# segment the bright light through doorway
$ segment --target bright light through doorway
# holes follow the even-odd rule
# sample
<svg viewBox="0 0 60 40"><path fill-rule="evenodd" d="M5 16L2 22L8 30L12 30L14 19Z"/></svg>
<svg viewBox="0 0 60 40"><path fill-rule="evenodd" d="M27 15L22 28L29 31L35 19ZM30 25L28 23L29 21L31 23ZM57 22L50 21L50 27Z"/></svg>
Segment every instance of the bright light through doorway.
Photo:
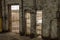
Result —
<svg viewBox="0 0 60 40"><path fill-rule="evenodd" d="M11 10L19 10L19 5L12 5L11 8Z"/></svg>
<svg viewBox="0 0 60 40"><path fill-rule="evenodd" d="M39 36L37 37L40 38L41 38L42 32L42 10L37 10L36 21L37 25L36 26L36 31Z"/></svg>
<svg viewBox="0 0 60 40"><path fill-rule="evenodd" d="M11 30L12 28L12 32L17 33L19 33L19 5L11 5L11 21L12 25Z"/></svg>

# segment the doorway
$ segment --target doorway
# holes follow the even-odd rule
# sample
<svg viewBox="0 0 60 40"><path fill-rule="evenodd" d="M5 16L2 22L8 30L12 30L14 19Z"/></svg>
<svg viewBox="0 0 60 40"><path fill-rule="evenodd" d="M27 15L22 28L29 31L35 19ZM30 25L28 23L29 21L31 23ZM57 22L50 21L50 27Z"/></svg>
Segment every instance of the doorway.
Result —
<svg viewBox="0 0 60 40"><path fill-rule="evenodd" d="M31 16L29 12L26 12L25 16L26 20L26 34L29 35L30 35L31 23Z"/></svg>
<svg viewBox="0 0 60 40"><path fill-rule="evenodd" d="M42 34L42 10L37 10L36 19L36 31L39 38L43 37L41 36Z"/></svg>
<svg viewBox="0 0 60 40"><path fill-rule="evenodd" d="M9 25L10 32L17 33L19 33L19 5L10 5L10 12L9 16L10 20L9 22L10 24L9 23L10 27Z"/></svg>

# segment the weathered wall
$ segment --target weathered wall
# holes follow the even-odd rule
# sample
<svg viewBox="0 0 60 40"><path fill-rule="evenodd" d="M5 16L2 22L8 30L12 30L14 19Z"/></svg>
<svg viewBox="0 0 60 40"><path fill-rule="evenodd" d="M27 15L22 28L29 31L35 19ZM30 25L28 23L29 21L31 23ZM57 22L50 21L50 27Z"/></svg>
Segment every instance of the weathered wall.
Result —
<svg viewBox="0 0 60 40"><path fill-rule="evenodd" d="M2 0L0 0L0 32L2 32Z"/></svg>
<svg viewBox="0 0 60 40"><path fill-rule="evenodd" d="M8 15L6 16L7 18L9 13L8 10L8 4L19 4L20 8L20 31L24 31L23 32L25 31L25 25L24 21L25 23L25 19L24 16L25 18L24 14L25 16L24 10L25 12L25 9L32 11L33 15L34 16L35 14L35 7L34 0L23 0L23 13L22 10L21 0L4 0L6 1L3 0L3 14L6 15L4 14ZM36 9L41 9L42 5L41 7L41 2L43 1L37 0L36 1ZM2 25L4 25L3 29L6 30L8 30L8 25L5 24L8 24L8 20L7 20L3 22L5 23ZM37 30L33 28L37 27L35 25L36 21L37 20L34 21L35 23L31 22L33 23L32 26L32 30L33 34L35 31L36 34L36 31L34 30ZM34 18L36 17L34 17L32 17ZM22 30L23 28L24 30ZM23 14L23 15L22 16L22 14ZM4 18L4 20L5 20L5 19ZM23 20L22 21L22 19L23 19ZM33 19L33 20L34 20L35 19ZM33 32L33 31L34 31L34 32Z"/></svg>
<svg viewBox="0 0 60 40"><path fill-rule="evenodd" d="M2 0L2 9L3 21L3 27L2 27L4 32L5 28L6 28L5 24L6 26L5 16L6 11L5 13L6 10L5 8L5 4L4 0Z"/></svg>
<svg viewBox="0 0 60 40"><path fill-rule="evenodd" d="M5 0L6 4L10 4L19 3L21 1L19 0Z"/></svg>
<svg viewBox="0 0 60 40"><path fill-rule="evenodd" d="M42 32L43 32L43 35L44 37L48 37L49 36L49 31L51 26L50 26L50 21L53 20L56 18L56 12L57 12L57 0L36 0L36 4L38 5L36 7L37 7L37 9L44 9L42 10L43 11L43 31ZM34 13L34 15L32 14L33 21L35 17L34 15L35 15L35 9L34 8L35 8L35 6L34 6L34 1L33 0L23 0L23 10L22 10L21 0L6 0L5 1L3 0L2 5L3 6L3 14L7 14L8 13L8 4L14 4L14 3L19 3L20 6L20 31L22 31L22 27L23 27L23 29L24 29L24 25L26 24L24 23L25 21L24 21L24 15L25 15L24 11L26 9L30 10L31 12ZM33 22L35 22L36 20L32 22L33 24L32 24L32 27L33 29L32 29L33 31L32 32L34 31L34 32L36 32L34 31L35 29L34 29L35 27L34 26L35 26L35 23L33 23ZM4 26L4 30L5 28L8 28ZM22 13L24 14L22 15ZM23 11L23 12L22 11ZM23 18L22 18L23 17ZM23 20L22 19L23 19ZM24 31L24 30L23 31ZM55 32L55 31L54 31ZM53 32L52 33L53 33Z"/></svg>
<svg viewBox="0 0 60 40"><path fill-rule="evenodd" d="M43 36L45 37L49 37L51 34L50 35L51 31L49 30L53 30L49 28L51 28L51 23L50 25L51 20L54 20L56 17L56 13L58 8L57 5L57 0L46 0L44 1L43 10ZM54 34L54 33L56 29L55 28L54 32L51 33ZM53 29L55 27L53 26L52 26ZM57 37L55 35L52 36ZM56 22L56 24L57 24L57 23ZM53 23L53 25L54 25L54 24Z"/></svg>

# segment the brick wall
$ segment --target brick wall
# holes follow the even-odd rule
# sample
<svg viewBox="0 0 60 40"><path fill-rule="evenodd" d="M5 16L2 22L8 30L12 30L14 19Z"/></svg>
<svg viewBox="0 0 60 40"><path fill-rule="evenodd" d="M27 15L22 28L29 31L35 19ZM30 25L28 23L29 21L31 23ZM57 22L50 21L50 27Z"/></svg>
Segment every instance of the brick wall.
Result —
<svg viewBox="0 0 60 40"><path fill-rule="evenodd" d="M50 30L49 32L51 26L50 21L55 19L56 17L56 13L58 8L57 5L57 0L46 0L44 1L43 10L43 36L48 37L49 37L50 33L49 34ZM56 31L52 32L53 35L54 32ZM56 24L57 24L57 23L56 22ZM57 35L57 34L56 33L56 35Z"/></svg>

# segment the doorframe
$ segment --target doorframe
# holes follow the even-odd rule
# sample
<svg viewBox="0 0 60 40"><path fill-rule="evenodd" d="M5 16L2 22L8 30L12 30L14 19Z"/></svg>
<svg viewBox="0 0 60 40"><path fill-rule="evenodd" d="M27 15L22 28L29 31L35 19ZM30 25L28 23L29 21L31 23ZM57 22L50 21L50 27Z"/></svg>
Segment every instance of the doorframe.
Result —
<svg viewBox="0 0 60 40"><path fill-rule="evenodd" d="M27 9L24 10L25 16L24 14L25 18L25 35L28 36L31 34L31 30L30 29L30 34L27 34L27 23L26 19L27 21L26 17L27 13L30 14L30 28L31 26L31 10Z"/></svg>
<svg viewBox="0 0 60 40"><path fill-rule="evenodd" d="M11 32L12 31L11 27L12 29L11 25L12 27L11 18L11 5L19 5L19 3L15 3L13 4L8 4L8 32ZM20 10L20 9L19 8L19 10ZM20 19L19 18L19 20L20 20Z"/></svg>

